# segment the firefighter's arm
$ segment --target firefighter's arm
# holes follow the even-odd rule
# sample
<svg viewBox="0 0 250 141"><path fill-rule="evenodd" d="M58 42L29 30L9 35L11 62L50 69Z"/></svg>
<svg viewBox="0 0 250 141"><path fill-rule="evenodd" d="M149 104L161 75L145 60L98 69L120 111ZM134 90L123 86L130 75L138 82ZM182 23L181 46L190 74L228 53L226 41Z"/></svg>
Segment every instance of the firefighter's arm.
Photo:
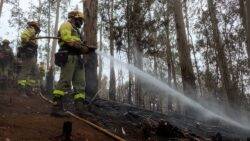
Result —
<svg viewBox="0 0 250 141"><path fill-rule="evenodd" d="M67 22L65 23L63 23L60 28L59 31L61 36L61 40L67 44L71 46L75 46L73 45L81 42L81 39L80 38L76 36L72 36L72 35L71 33L73 28L71 24Z"/></svg>

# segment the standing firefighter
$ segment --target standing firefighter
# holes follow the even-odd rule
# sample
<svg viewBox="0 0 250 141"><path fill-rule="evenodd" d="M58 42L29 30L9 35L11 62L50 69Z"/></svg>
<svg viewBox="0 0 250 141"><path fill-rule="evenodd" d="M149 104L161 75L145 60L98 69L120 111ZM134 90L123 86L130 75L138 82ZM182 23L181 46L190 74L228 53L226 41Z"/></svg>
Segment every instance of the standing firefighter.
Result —
<svg viewBox="0 0 250 141"><path fill-rule="evenodd" d="M84 60L83 55L87 53L88 49L83 43L79 29L80 29L82 25L84 20L84 16L82 12L77 11L73 11L68 13L68 21L65 22L60 26L58 35L60 39L59 38L59 43L60 47L59 51L55 56L55 64L61 67L60 79L56 88L53 92L55 104L52 110L52 115L59 116L63 116L64 114L62 99L64 95L72 91L71 89L73 84L73 94L75 102L75 106L78 113L80 113L83 109L83 104L85 100L85 77Z"/></svg>
<svg viewBox="0 0 250 141"><path fill-rule="evenodd" d="M9 81L13 75L12 73L13 68L14 56L12 50L9 45L10 44L9 40L6 40L6 39L2 41L2 44L0 48L0 82L2 87L6 87L5 86Z"/></svg>
<svg viewBox="0 0 250 141"><path fill-rule="evenodd" d="M21 69L19 73L18 82L19 88L25 92L32 92L34 88L36 85L36 76L38 72L37 65L36 67L37 57L37 49L38 47L37 40L35 39L40 32L40 27L38 23L34 21L30 21L32 22L28 22L28 26L27 27L21 34L21 47L18 48L18 52L17 56L21 62Z"/></svg>

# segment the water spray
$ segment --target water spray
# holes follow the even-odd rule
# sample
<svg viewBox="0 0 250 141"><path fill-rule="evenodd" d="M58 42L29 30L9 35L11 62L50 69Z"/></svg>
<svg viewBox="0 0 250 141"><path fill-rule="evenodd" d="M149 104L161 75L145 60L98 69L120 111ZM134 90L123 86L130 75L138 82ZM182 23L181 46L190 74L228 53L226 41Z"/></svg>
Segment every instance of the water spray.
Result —
<svg viewBox="0 0 250 141"><path fill-rule="evenodd" d="M166 92L165 94L167 94L171 96L176 98L187 105L191 106L191 107L200 111L206 116L209 118L219 119L228 123L234 126L239 127L246 130L250 131L250 124L248 123L243 125L243 124L236 121L232 119L225 115L221 115L217 114L206 108L197 102L172 88L163 82L154 77L149 74L142 71L138 68L132 65L125 63L124 63L117 59L111 56L96 50L96 53L99 55L112 61L123 68L125 68L129 70L136 75L147 82L152 84Z"/></svg>

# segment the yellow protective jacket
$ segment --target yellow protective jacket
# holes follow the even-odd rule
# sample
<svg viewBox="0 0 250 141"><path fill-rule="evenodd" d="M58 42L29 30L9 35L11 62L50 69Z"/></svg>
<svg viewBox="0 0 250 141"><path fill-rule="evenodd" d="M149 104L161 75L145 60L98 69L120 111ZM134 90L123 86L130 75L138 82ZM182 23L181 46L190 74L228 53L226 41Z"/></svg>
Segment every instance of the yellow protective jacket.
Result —
<svg viewBox="0 0 250 141"><path fill-rule="evenodd" d="M31 42L35 45L37 45L37 40L35 39L36 37L36 32L34 28L33 27L30 27L26 28L23 32L22 30L21 37L21 42L22 46L24 46L28 44L30 42L31 44Z"/></svg>
<svg viewBox="0 0 250 141"><path fill-rule="evenodd" d="M69 22L67 21L65 22L60 26L58 36L60 37L59 44L61 46L62 46L68 43L79 42L81 41L80 34L77 30L78 29L73 28L72 24Z"/></svg>

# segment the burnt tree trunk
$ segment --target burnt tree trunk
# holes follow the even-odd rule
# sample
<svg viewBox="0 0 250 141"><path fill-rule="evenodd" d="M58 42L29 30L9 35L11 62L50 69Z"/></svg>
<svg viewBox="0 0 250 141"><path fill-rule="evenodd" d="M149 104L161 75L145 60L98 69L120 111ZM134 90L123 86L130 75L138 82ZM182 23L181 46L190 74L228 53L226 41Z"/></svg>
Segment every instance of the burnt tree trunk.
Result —
<svg viewBox="0 0 250 141"><path fill-rule="evenodd" d="M84 27L84 40L85 40L87 45L95 47L97 46L97 16L98 0L85 0L83 4L85 16L86 17ZM92 48L89 54L87 54L86 58L87 60L85 64L85 72L86 86L85 90L87 94L88 97L92 97L97 93L98 89L98 85L97 68L98 62L97 55L95 52L95 48Z"/></svg>

